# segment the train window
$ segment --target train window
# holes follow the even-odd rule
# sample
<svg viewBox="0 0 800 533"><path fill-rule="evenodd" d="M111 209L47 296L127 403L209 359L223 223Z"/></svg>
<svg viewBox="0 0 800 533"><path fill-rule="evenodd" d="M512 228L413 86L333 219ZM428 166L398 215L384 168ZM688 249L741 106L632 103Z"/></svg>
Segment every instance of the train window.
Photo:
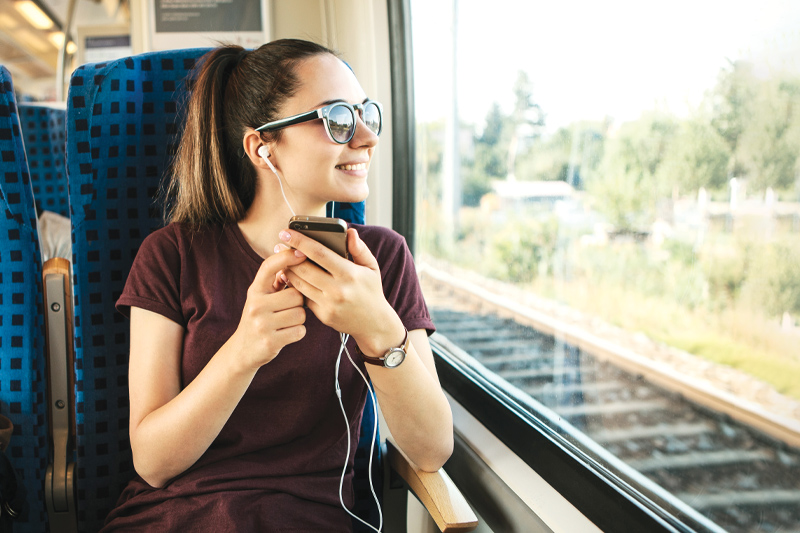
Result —
<svg viewBox="0 0 800 533"><path fill-rule="evenodd" d="M728 2L683 0L662 5L621 0L546 3L517 0L431 2L411 0L416 147L415 254L442 344L451 347L468 371L479 374L555 433L603 463L608 470L709 524L734 532L797 530L800 520L800 263L800 3L766 0L732 11Z"/></svg>

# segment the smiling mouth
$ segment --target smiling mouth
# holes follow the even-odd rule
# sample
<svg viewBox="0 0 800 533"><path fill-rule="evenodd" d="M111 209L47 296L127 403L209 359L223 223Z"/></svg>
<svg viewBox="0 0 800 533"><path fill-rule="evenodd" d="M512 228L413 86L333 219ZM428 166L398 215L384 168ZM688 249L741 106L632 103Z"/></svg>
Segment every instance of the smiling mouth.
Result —
<svg viewBox="0 0 800 533"><path fill-rule="evenodd" d="M367 168L367 163L360 163L356 164L338 165L334 168L341 170L345 170L347 171L354 170L366 170Z"/></svg>

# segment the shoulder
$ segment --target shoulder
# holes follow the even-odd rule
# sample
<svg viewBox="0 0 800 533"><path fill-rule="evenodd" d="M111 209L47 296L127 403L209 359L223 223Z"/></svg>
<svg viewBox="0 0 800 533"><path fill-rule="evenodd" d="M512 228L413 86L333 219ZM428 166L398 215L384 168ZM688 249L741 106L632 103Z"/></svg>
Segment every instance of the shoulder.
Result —
<svg viewBox="0 0 800 533"><path fill-rule="evenodd" d="M201 244L207 241L211 242L223 232L220 226L204 226L198 229L194 229L182 223L171 223L153 232L145 238L142 244L142 248L152 251L161 250L187 251L197 244Z"/></svg>
<svg viewBox="0 0 800 533"><path fill-rule="evenodd" d="M386 254L395 255L399 253L406 253L408 247L404 237L392 229L381 226L354 224L348 226L357 230L360 237L376 257Z"/></svg>

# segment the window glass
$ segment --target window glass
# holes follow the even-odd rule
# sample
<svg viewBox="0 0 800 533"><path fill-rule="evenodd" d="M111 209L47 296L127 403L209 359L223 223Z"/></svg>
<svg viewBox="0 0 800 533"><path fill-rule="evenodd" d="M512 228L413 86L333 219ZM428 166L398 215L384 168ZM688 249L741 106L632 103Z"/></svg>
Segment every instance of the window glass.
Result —
<svg viewBox="0 0 800 533"><path fill-rule="evenodd" d="M416 110L417 258L427 298L440 333L463 350L565 436L611 457L618 472L634 473L645 487L664 489L691 512L734 532L800 530L800 3L777 0L732 4L719 0L678 0L665 5L622 0L549 2L452 0L443 2L411 0Z"/></svg>

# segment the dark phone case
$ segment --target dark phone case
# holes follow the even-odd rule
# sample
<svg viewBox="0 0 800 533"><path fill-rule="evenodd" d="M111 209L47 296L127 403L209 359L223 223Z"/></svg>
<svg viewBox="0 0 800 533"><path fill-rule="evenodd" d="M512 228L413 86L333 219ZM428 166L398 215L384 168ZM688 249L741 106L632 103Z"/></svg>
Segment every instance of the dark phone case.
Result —
<svg viewBox="0 0 800 533"><path fill-rule="evenodd" d="M346 259L350 259L346 247L346 228L334 223L325 224L318 222L309 222L306 224L318 228L326 228L324 229L303 229L302 226L307 223L300 221L294 221L289 224L290 229L297 231L319 242Z"/></svg>

